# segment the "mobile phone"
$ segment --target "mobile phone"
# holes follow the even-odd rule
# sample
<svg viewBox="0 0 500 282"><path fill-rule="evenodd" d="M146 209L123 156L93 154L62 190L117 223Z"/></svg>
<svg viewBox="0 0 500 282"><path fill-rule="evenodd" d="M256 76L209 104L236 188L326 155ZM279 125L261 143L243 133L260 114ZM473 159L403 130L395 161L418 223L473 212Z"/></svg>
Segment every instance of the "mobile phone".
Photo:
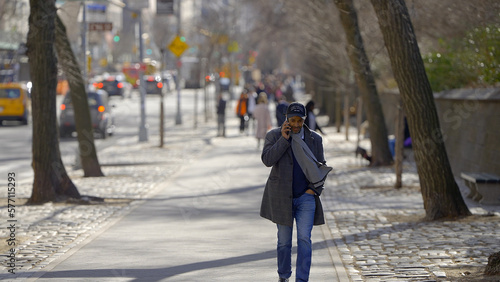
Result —
<svg viewBox="0 0 500 282"><path fill-rule="evenodd" d="M289 138L290 137L291 131L291 129L290 124L288 119L287 117L286 122L288 127L287 130L286 134Z"/></svg>

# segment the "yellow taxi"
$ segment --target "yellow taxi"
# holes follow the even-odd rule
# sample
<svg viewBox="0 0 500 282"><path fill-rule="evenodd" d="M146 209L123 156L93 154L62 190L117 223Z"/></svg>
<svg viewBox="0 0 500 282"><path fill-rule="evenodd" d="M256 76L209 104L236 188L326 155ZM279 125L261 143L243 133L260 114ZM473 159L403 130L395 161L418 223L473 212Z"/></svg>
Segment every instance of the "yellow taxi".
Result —
<svg viewBox="0 0 500 282"><path fill-rule="evenodd" d="M21 121L21 123L25 125L28 124L28 120L30 108L30 102L27 89L23 84L17 83L0 83L0 126L4 121L13 120Z"/></svg>

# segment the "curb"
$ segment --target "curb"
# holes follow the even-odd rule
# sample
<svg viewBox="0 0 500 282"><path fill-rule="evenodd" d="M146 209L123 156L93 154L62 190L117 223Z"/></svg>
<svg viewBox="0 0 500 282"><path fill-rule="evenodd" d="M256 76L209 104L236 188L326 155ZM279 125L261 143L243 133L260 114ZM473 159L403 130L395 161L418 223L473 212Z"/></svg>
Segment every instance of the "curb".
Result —
<svg viewBox="0 0 500 282"><path fill-rule="evenodd" d="M326 245L327 243L329 253L336 273L337 273L337 277L338 281L353 281L349 277L348 272L347 274L346 268L342 260L338 251L338 247L336 244L329 227L327 221L325 221L325 225L321 225L321 230L325 239Z"/></svg>

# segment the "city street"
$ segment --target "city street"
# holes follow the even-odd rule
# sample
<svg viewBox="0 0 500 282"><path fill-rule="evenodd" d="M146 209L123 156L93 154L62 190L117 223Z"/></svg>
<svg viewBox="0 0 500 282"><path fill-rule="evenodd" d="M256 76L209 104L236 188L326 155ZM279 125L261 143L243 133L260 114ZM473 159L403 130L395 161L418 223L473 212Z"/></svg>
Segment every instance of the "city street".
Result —
<svg viewBox="0 0 500 282"><path fill-rule="evenodd" d="M132 211L102 234L52 268L46 273L40 273L39 281L52 281L58 279L69 281L99 280L104 281L269 281L276 279L275 244L276 226L258 216L263 187L269 170L262 165L253 140L249 138L238 138L236 131L231 129L229 139L213 139L213 144L191 163L183 168L170 180L160 184L157 192L149 198L135 204ZM334 281L335 274L328 248L319 227L314 232L315 253L311 279L315 281Z"/></svg>
<svg viewBox="0 0 500 282"><path fill-rule="evenodd" d="M106 177L83 178L81 170L68 170L81 194L103 197L106 202L87 205L68 203L50 203L40 206L20 206L16 207L17 231L16 274L11 274L5 260L0 279L10 281L130 281L272 281L277 278L275 257L276 227L270 222L259 217L260 200L269 169L262 165L254 136L238 133L238 119L233 115L234 103L230 103L227 112L228 129L227 138L215 138L215 120L204 124L201 105L198 128L194 130L193 110L194 90L183 90L183 125L174 126L175 98L167 96L167 120L165 148L158 148L158 132L155 128L159 97L148 96L148 123L152 124L149 142L138 142L138 98L116 102L116 115L129 116L130 126L117 125L117 134L102 143L113 141L112 145L100 149L99 156ZM424 213L415 164L411 158L405 159L403 189L391 189L395 176L391 167L368 168L365 161L354 157L356 130L350 132L350 141L332 127L324 127L325 157L335 170L329 176L322 198L327 224L313 229L313 262L310 281L456 281L466 273L478 278L499 239L498 206L483 206L466 199L474 217L459 221L421 222ZM17 198L29 198L32 178L20 179ZM9 230L4 228L0 230L0 237L7 238ZM0 220L7 223L7 211L3 209ZM466 196L468 189L457 179ZM360 145L369 146L366 138Z"/></svg>
<svg viewBox="0 0 500 282"><path fill-rule="evenodd" d="M0 175L7 175L8 172L15 172L20 182L25 183L32 180L33 174L31 167L32 133L32 126L31 121L26 127L16 122L6 122L4 126L0 126L0 139L2 144L0 160ZM132 92L131 97L123 99L115 96L110 97L110 103L116 126L114 135L105 139L95 139L95 143L99 152L104 149L118 143L122 139L138 136L140 120L140 98L138 90ZM159 124L160 96L150 94L146 96L146 121L150 134L159 135ZM60 147L61 155L64 165L70 168L75 164L76 157L78 153L78 143L76 137L71 138L64 138L60 140ZM171 128L175 123L175 117L177 109L177 104L176 93L171 92L164 96L165 118L165 128ZM193 90L183 90L183 97L188 98L181 102L181 110L185 120L194 126L193 115L194 117L194 96L196 92ZM198 91L199 99L198 110L200 122L204 120L202 99L203 91ZM57 117L60 112L59 106L63 100L63 96L57 96ZM213 97L213 87L208 87L207 93ZM0 191L0 196L4 198L6 191ZM213 108L213 101L211 105Z"/></svg>
<svg viewBox="0 0 500 282"><path fill-rule="evenodd" d="M194 91L184 89L181 95L184 99L183 126L174 126L175 103L169 103L167 109L166 146L164 150L155 149L152 155L150 146L158 140L158 132L150 127L153 137L148 143L137 143L137 107L138 97L114 101L117 120L117 134L107 140L98 143L98 147L106 145L101 160L107 179L82 179L77 176L81 171L70 172L82 193L109 198L128 198L137 200L128 208L109 211L109 221L117 224L112 225L99 219L103 226L94 226L103 229L94 234L75 239L78 244L45 263L41 260L39 271L23 273L21 277L40 277L37 281L50 281L56 277L69 281L97 280L102 281L129 281L131 277L139 281L156 281L245 280L249 278L260 280L271 280L276 276L275 263L275 225L259 217L260 200L268 169L261 163L255 140L249 136L240 136L231 108L227 110L229 122L228 139L214 139L214 124L203 124L203 106L199 106L200 129L193 130ZM325 240L321 228L316 228L314 232L315 253L312 277L319 281L327 281L336 276L328 248L329 242ZM102 187L119 177L129 179L123 172L126 163L135 167L135 172L148 179L141 183L137 178L135 184L143 185L140 191L133 187ZM154 126L159 99L155 96L148 96L148 123ZM23 224L31 221L34 227L44 218L23 218L19 217ZM22 187L17 197L29 196L28 185ZM103 211L90 212L87 217L93 218ZM67 234L58 222L58 234ZM24 253L32 253L30 246L26 246ZM93 186L88 183L100 183L99 188ZM21 265L26 257L19 255ZM166 100L175 101L171 95ZM76 210L71 213L81 214Z"/></svg>
<svg viewBox="0 0 500 282"><path fill-rule="evenodd" d="M500 149L500 132L495 125L500 122L499 24L500 0L382 1L312 1L160 0L38 1L0 1L0 183L0 251L0 281L138 282L147 281L299 281L309 261L309 248L303 226L309 226L313 210L316 224L324 214L324 224L312 228L312 257L309 282L500 281ZM287 225L294 218L291 256L288 236L279 225L261 217L261 204L264 217ZM91 122L77 136L75 120L87 124L87 99ZM292 258L290 279L279 278L278 269L288 277L288 257ZM330 167L326 179L317 158ZM65 95L82 87L81 96ZM321 195L309 185L322 185ZM270 137L278 141L268 152ZM297 257L308 261L297 267ZM94 144L84 137L94 134Z"/></svg>

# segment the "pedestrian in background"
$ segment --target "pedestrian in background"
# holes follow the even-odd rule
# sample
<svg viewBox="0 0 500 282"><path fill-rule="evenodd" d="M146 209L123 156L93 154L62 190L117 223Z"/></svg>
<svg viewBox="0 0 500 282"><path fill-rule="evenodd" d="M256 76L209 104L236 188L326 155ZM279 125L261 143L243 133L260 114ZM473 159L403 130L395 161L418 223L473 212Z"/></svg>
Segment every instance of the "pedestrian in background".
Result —
<svg viewBox="0 0 500 282"><path fill-rule="evenodd" d="M247 130L247 134L254 131L255 127L255 122L253 114L257 103L258 96L256 92L254 91L253 87L249 87L247 93L248 97L247 110L248 120L246 130Z"/></svg>
<svg viewBox="0 0 500 282"><path fill-rule="evenodd" d="M245 129L245 123L247 118L248 120L247 111L248 97L246 91L242 92L236 106L236 114L240 119L240 133L243 133Z"/></svg>
<svg viewBox="0 0 500 282"><path fill-rule="evenodd" d="M295 102L290 104L287 109L287 119L280 128L272 129L267 133L261 159L266 166L272 168L264 190L260 212L261 216L277 224L278 234L277 254L279 281L287 281L292 273L291 259L293 223L295 219L297 230L297 244L296 281L308 281L311 263L312 253L311 231L314 225L324 224L324 218L323 211L319 197L323 189L324 180L331 168L326 167L323 150L322 137L305 126L306 111L303 105ZM327 171L320 171L320 167L325 167Z"/></svg>
<svg viewBox="0 0 500 282"><path fill-rule="evenodd" d="M271 117L268 105L268 101L266 93L261 93L258 98L257 104L254 111L254 117L257 122L257 126L256 128L255 135L257 139L257 148L260 148L260 143L261 139L264 139L268 130L271 129L272 124L271 121Z"/></svg>
<svg viewBox="0 0 500 282"><path fill-rule="evenodd" d="M276 109L275 113L277 122L277 126L279 127L283 124L285 120L286 112L288 105L288 101L287 103L286 98L283 94L279 99L280 99L277 105L276 104Z"/></svg>
<svg viewBox="0 0 500 282"><path fill-rule="evenodd" d="M317 122L316 116L314 113L315 104L313 100L310 100L306 105L307 116L305 120L305 124L313 131L318 131L325 135L325 134L321 129Z"/></svg>
<svg viewBox="0 0 500 282"><path fill-rule="evenodd" d="M226 136L225 131L225 117L226 105L226 101L223 96L221 92L218 96L217 113L218 118L217 121L218 125L218 129L217 136L221 136L224 137Z"/></svg>

